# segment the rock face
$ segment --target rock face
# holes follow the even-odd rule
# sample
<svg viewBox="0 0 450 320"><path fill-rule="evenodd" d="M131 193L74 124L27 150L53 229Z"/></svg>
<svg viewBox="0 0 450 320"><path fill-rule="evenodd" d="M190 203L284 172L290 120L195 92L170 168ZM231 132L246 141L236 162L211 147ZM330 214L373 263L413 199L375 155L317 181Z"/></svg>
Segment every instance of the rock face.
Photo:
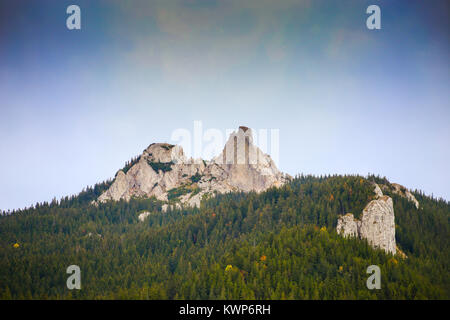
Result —
<svg viewBox="0 0 450 320"><path fill-rule="evenodd" d="M142 223L151 213L149 212L143 212L139 214L138 218Z"/></svg>
<svg viewBox="0 0 450 320"><path fill-rule="evenodd" d="M419 209L420 204L413 194L405 187L399 184L395 183L391 183L387 184L382 184L380 188L384 191L393 193L405 198L409 201L414 203L415 207Z"/></svg>
<svg viewBox="0 0 450 320"><path fill-rule="evenodd" d="M395 219L392 199L387 196L383 196L378 199L371 201L365 208L362 215L359 234L361 239L367 239L372 246L376 248L380 248L390 253L395 254L396 252L395 229Z"/></svg>
<svg viewBox="0 0 450 320"><path fill-rule="evenodd" d="M351 213L347 213L347 214L341 217L339 217L337 227L337 232L345 237L358 237L359 235L359 221L357 221Z"/></svg>
<svg viewBox="0 0 450 320"><path fill-rule="evenodd" d="M374 192L377 198L382 197L383 195L382 191L378 184L375 183L374 186Z"/></svg>
<svg viewBox="0 0 450 320"><path fill-rule="evenodd" d="M405 187L396 183L391 183L391 184L393 188L392 192L404 197L410 201L413 202L417 209L419 209L419 203L411 192Z"/></svg>
<svg viewBox="0 0 450 320"><path fill-rule="evenodd" d="M265 154L253 144L252 130L246 127L241 127L236 131L232 133L220 155L210 161L206 161L199 159L186 158L181 147L164 143L156 143L149 146L135 162L131 164L128 170L119 170L112 185L98 198L99 202L124 200L128 201L133 197L149 197L154 196L160 200L175 203L181 203L193 206L199 206L201 200L204 196L233 191L253 191L260 192L274 186L278 187L287 182L290 177L280 172L269 155ZM168 206L164 206L166 211Z"/></svg>
<svg viewBox="0 0 450 320"><path fill-rule="evenodd" d="M231 134L221 154L215 158L207 169L211 169L211 173L217 173L235 190L260 192L274 186L278 187L286 182L287 176L280 172L269 155L265 154L257 147L253 143L252 129L241 126L238 131Z"/></svg>
<svg viewBox="0 0 450 320"><path fill-rule="evenodd" d="M364 209L360 221L354 218L353 214L347 214L338 218L337 232L345 237L357 237L361 239L366 239L372 247L382 249L389 253L396 254L395 227L395 218L392 198L382 195L380 188L376 184L375 191L377 199L371 201Z"/></svg>

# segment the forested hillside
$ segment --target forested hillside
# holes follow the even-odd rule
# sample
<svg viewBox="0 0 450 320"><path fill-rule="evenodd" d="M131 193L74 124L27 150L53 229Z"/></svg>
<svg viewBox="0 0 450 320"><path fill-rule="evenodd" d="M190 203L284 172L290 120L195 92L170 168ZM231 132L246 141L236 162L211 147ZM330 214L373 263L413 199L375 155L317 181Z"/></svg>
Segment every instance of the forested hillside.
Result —
<svg viewBox="0 0 450 320"><path fill-rule="evenodd" d="M234 193L219 195L203 201L200 208L176 209L161 212L161 203L154 199L133 199L129 202L108 202L97 206L90 204L111 182L89 188L77 196L39 205L0 217L0 298L7 299L218 299L450 299L449 264L449 231L450 203L428 197L418 192L413 193L420 203L420 210L406 199L394 194L389 194L394 200L397 245L409 258L403 259L372 248L364 240L343 238L335 232L338 215L350 212L358 217L368 202L375 197L370 181L389 183L380 177L340 176L315 177L311 176L299 176L281 188L273 188L261 193ZM74 264L81 267L82 290L68 290L66 286L66 267ZM370 265L380 265L382 275L381 290L368 290L366 268ZM138 216L143 210L151 213L142 223Z"/></svg>

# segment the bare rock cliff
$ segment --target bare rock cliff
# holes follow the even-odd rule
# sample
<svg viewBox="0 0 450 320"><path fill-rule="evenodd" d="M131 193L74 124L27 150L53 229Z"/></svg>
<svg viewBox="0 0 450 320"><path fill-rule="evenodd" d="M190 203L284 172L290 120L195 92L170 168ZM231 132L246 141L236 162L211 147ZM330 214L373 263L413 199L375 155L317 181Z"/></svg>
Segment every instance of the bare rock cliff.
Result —
<svg viewBox="0 0 450 320"><path fill-rule="evenodd" d="M395 225L395 218L392 198L382 195L380 188L375 184L375 191L377 198L368 203L364 209L360 221L354 218L352 214L347 214L338 218L337 231L340 234L346 237L357 237L361 239L367 239L368 243L375 248L380 248L389 253L396 254Z"/></svg>
<svg viewBox="0 0 450 320"><path fill-rule="evenodd" d="M406 198L409 201L413 202L417 209L419 209L419 203L412 193L405 187L399 184L395 183L391 183L392 188L392 192Z"/></svg>
<svg viewBox="0 0 450 320"><path fill-rule="evenodd" d="M376 248L380 248L390 253L395 254L396 252L395 229L395 221L392 197L383 196L378 199L371 201L365 208L362 215L359 234L360 238L368 240L369 244Z"/></svg>
<svg viewBox="0 0 450 320"><path fill-rule="evenodd" d="M199 206L201 201L204 196L233 191L252 191L261 192L273 186L277 187L283 185L290 177L280 172L271 158L254 145L251 128L241 127L231 134L221 154L210 161L205 161L201 159L187 159L181 147L164 143L156 143L149 146L128 170L119 170L111 187L98 198L99 202L124 200L128 201L133 197L149 197L154 196L160 200L178 204L182 203L192 206Z"/></svg>
<svg viewBox="0 0 450 320"><path fill-rule="evenodd" d="M349 213L346 214L346 215L339 217L337 227L337 232L345 237L358 237L359 235L359 226L360 222L356 219L354 218L353 214Z"/></svg>

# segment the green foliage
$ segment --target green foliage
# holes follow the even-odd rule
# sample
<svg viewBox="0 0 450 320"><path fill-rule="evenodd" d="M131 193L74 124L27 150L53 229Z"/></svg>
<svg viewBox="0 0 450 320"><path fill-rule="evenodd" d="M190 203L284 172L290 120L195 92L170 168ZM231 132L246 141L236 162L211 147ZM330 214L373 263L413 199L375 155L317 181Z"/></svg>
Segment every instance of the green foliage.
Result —
<svg viewBox="0 0 450 320"><path fill-rule="evenodd" d="M374 195L369 181L358 176L329 176L323 177L299 176L287 185L260 193L233 193L218 195L202 202L201 208L167 210L164 214L160 211L161 203L153 198L104 203L97 206L89 204L93 196L108 185L91 188L75 197L38 205L0 218L0 299L297 299L450 299L449 254L448 242L450 205L447 201L433 199L418 192L414 193L421 204L420 211L404 198L394 196L397 243L409 258L405 260L385 254L383 250L374 250L363 240L342 238L335 231L338 214L350 212L358 215ZM82 290L69 291L66 287L66 267L72 264L79 265L82 271ZM382 290L368 290L365 285L367 278L366 267L373 264L380 266L382 274ZM143 211L153 212L142 222L138 221L137 215Z"/></svg>
<svg viewBox="0 0 450 320"><path fill-rule="evenodd" d="M172 170L171 166L175 163L172 161L164 163L165 162L154 162L147 160L148 163L156 173L157 172L160 170L164 172L167 172Z"/></svg>
<svg viewBox="0 0 450 320"><path fill-rule="evenodd" d="M139 156L135 158L134 158L129 161L127 161L123 169L122 170L125 174L127 173L129 169L137 163L139 162L140 158L140 156Z"/></svg>
<svg viewBox="0 0 450 320"><path fill-rule="evenodd" d="M181 196L190 193L192 190L187 186L182 186L168 190L168 199L169 201L180 197Z"/></svg>
<svg viewBox="0 0 450 320"><path fill-rule="evenodd" d="M191 183L196 183L200 181L203 175L202 175L197 172L196 174L190 177L190 180L193 182Z"/></svg>
<svg viewBox="0 0 450 320"><path fill-rule="evenodd" d="M178 199L180 196L191 193L191 197L196 194L197 194L201 191L199 187L195 184L191 184L193 185L185 185L175 188L168 190L168 200L170 201Z"/></svg>
<svg viewBox="0 0 450 320"><path fill-rule="evenodd" d="M161 147L168 151L172 149L175 145L169 144L164 144L162 145L161 146Z"/></svg>

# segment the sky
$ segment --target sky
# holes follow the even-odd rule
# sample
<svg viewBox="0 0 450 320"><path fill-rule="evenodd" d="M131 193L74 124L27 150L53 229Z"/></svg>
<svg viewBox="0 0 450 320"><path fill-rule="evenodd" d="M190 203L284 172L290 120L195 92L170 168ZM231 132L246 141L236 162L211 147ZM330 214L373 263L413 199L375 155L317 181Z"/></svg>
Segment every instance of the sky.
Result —
<svg viewBox="0 0 450 320"><path fill-rule="evenodd" d="M450 130L449 1L313 0L246 0L96 1L92 0L50 1L0 0L0 210L16 209L78 193L85 187L111 178L131 158L138 155L152 142L172 142L172 133L181 127L193 132L194 121L201 121L204 130L213 128L223 131L243 125L256 129L279 130L279 147L278 168L290 174L377 174L411 189L419 189L427 194L450 200ZM381 7L381 30L370 30L366 27L367 7L373 3ZM81 30L68 30L66 8L74 3L81 8Z"/></svg>

